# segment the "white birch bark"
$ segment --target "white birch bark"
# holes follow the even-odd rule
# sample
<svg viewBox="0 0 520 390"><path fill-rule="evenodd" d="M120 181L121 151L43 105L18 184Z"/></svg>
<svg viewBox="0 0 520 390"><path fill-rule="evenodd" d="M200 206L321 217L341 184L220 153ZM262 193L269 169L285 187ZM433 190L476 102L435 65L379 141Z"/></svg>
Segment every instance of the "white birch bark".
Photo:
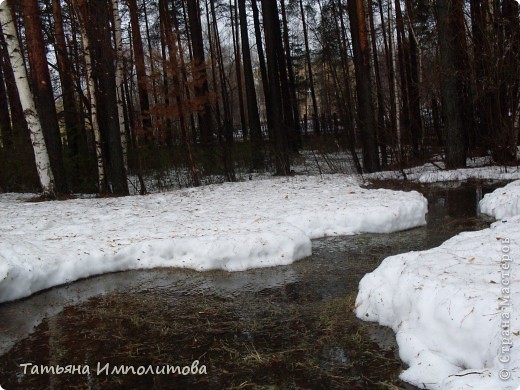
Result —
<svg viewBox="0 0 520 390"><path fill-rule="evenodd" d="M128 145L125 128L125 122L123 106L123 92L124 70L122 58L123 56L121 26L121 19L118 7L118 0L112 0L114 23L116 54L116 71L115 76L117 96L117 102L119 122L124 163L126 171L128 172L128 157L127 155Z"/></svg>
<svg viewBox="0 0 520 390"><path fill-rule="evenodd" d="M97 101L95 91L95 86L93 76L93 72L92 61L90 51L90 43L86 32L85 21L81 12L77 7L76 11L80 24L80 33L82 42L85 65L87 92L88 99L91 105L91 124L94 138L98 175L98 188L100 193L105 192L105 172L102 149L102 144L97 111Z"/></svg>
<svg viewBox="0 0 520 390"><path fill-rule="evenodd" d="M37 171L42 189L44 195L53 195L55 192L55 185L49 157L44 137L41 123L36 108L34 98L30 89L25 66L15 26L13 21L12 12L5 0L0 3L0 20L7 44L11 64L14 73L16 84L24 114L30 133L31 141L35 157Z"/></svg>
<svg viewBox="0 0 520 390"><path fill-rule="evenodd" d="M421 86L423 81L423 67L422 52L422 48L418 39L411 19L409 15L407 15L409 25L412 37L415 42L417 50L418 68L418 85ZM421 145L425 144L424 143L425 137L425 131L421 131ZM424 125L423 116L419 115L421 129L424 129Z"/></svg>
<svg viewBox="0 0 520 390"><path fill-rule="evenodd" d="M393 9L392 0L388 1L388 18L389 40L391 59L393 66L393 73L394 95L395 101L396 123L396 131L397 143L399 159L401 162L401 126L399 94L399 90L397 82L397 65L396 46L394 43L396 39L394 35L393 21L394 15Z"/></svg>

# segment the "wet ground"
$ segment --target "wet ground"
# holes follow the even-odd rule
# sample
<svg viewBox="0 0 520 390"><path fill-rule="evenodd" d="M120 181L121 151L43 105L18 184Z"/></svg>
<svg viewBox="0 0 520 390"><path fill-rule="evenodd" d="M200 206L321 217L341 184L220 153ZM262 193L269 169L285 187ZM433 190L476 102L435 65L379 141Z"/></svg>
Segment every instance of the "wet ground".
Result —
<svg viewBox="0 0 520 390"><path fill-rule="evenodd" d="M397 379L403 367L398 357L392 330L357 320L352 311L359 281L365 273L372 271L387 256L412 250L421 250L436 246L461 231L486 228L491 220L477 215L478 199L498 185L477 183L449 186L430 186L385 182L376 185L391 188L420 190L429 200L428 226L402 232L384 235L370 234L314 240L312 256L288 266L234 273L218 272L199 272L171 269L126 272L100 276L42 292L26 299L0 305L0 386L6 389L197 389L294 389L298 388L329 389L413 388ZM140 370L163 368L168 365L177 366L181 372L137 375ZM73 373L41 373L45 369L69 366L77 368ZM207 373L191 375L192 363L198 360L195 371ZM190 375L181 374L185 365L190 367ZM113 367L127 369L126 373L113 371Z"/></svg>

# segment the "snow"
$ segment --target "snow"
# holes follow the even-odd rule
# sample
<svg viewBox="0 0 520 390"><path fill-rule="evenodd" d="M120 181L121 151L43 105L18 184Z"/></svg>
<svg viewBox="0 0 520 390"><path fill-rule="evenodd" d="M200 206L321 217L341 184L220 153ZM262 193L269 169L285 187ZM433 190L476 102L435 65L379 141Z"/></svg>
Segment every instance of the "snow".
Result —
<svg viewBox="0 0 520 390"><path fill-rule="evenodd" d="M461 233L434 249L397 255L385 259L379 267L361 280L356 303L356 314L360 319L377 322L394 330L399 347L400 358L410 367L401 374L402 379L421 388L436 389L514 389L520 386L520 349L515 348L520 342L520 284L517 256L520 252L520 214L519 201L520 180L486 195L480 204L481 211L499 218L508 217L495 223L483 231ZM499 379L499 373L512 375L506 382ZM509 339L514 346L509 350Z"/></svg>
<svg viewBox="0 0 520 390"><path fill-rule="evenodd" d="M445 170L442 162L429 163L416 167L403 170L408 180L425 184L432 183L454 181L464 181L472 179L479 180L516 180L520 179L520 169L516 167L490 166L477 166L488 161L482 158L475 160L468 159L468 168L457 169L453 170ZM363 178L368 180L405 179L401 171L383 171L370 174L363 175Z"/></svg>
<svg viewBox="0 0 520 390"><path fill-rule="evenodd" d="M217 185L142 196L45 202L26 202L30 195L2 194L0 200L0 302L26 297L37 291L90 276L115 271L161 267L189 268L201 271L216 269L234 271L288 264L311 254L311 239L320 237L361 233L386 233L410 228L425 224L427 201L420 193L362 189L354 178L341 174L320 177L302 176Z"/></svg>
<svg viewBox="0 0 520 390"><path fill-rule="evenodd" d="M515 181L510 183L504 187L496 190L490 194L486 194L480 203L480 210L481 212L492 216L498 219L506 218L520 214L520 181Z"/></svg>

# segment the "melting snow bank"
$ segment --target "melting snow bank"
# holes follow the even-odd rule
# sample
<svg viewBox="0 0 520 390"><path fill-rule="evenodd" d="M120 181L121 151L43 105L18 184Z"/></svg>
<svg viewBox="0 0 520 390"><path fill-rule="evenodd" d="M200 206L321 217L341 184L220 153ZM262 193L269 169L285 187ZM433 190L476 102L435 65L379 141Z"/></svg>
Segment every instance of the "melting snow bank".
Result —
<svg viewBox="0 0 520 390"><path fill-rule="evenodd" d="M375 271L365 276L360 283L360 289L356 302L356 313L359 318L391 327L396 334L401 359L410 367L400 375L402 379L421 388L438 389L516 389L520 384L520 309L520 265L520 215L494 223L489 229L475 232L464 232L452 238L436 248L425 251L407 253L387 258ZM482 211L497 216L508 216L519 213L520 182L516 182L485 196L480 205Z"/></svg>
<svg viewBox="0 0 520 390"><path fill-rule="evenodd" d="M520 214L520 179L496 190L490 194L486 194L482 200L481 200L479 205L481 212L492 216L498 219L506 218Z"/></svg>
<svg viewBox="0 0 520 390"><path fill-rule="evenodd" d="M444 163L440 162L434 164L430 163L417 167L406 169L404 171L408 180L425 184L430 183L453 181L464 181L472 179L481 180L515 180L520 179L520 169L516 167L490 166L480 167L474 167L452 170L444 170ZM404 177L401 171L383 171L369 174L363 175L364 179L371 180L403 179ZM469 159L467 164L470 165Z"/></svg>
<svg viewBox="0 0 520 390"><path fill-rule="evenodd" d="M10 194L0 195L0 207L2 219L0 226L0 302L24 297L43 289L93 275L115 271L161 267L178 267L199 270L221 269L231 271L288 264L311 254L311 238L368 232L383 233L407 229L425 224L427 200L420 193L362 189L354 178L342 175L322 177L299 177L210 186L155 195L101 199L80 199L61 202L28 203L20 195Z"/></svg>

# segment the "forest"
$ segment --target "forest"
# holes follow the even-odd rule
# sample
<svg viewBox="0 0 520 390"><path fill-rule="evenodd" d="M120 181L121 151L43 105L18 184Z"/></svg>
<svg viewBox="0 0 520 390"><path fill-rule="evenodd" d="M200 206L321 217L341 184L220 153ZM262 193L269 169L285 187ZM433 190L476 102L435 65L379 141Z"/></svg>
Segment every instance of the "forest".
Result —
<svg viewBox="0 0 520 390"><path fill-rule="evenodd" d="M0 6L0 191L38 191L51 197L76 192L127 195L130 183L142 194L147 193L146 177L174 170L184 186L237 180L237 172L268 172L278 175L292 175L291 163L304 149L345 151L358 174L408 167L442 154L447 169L465 167L467 157L490 155L496 164L516 164L520 109L520 48L519 3L513 0L370 0L243 0L4 0Z"/></svg>

